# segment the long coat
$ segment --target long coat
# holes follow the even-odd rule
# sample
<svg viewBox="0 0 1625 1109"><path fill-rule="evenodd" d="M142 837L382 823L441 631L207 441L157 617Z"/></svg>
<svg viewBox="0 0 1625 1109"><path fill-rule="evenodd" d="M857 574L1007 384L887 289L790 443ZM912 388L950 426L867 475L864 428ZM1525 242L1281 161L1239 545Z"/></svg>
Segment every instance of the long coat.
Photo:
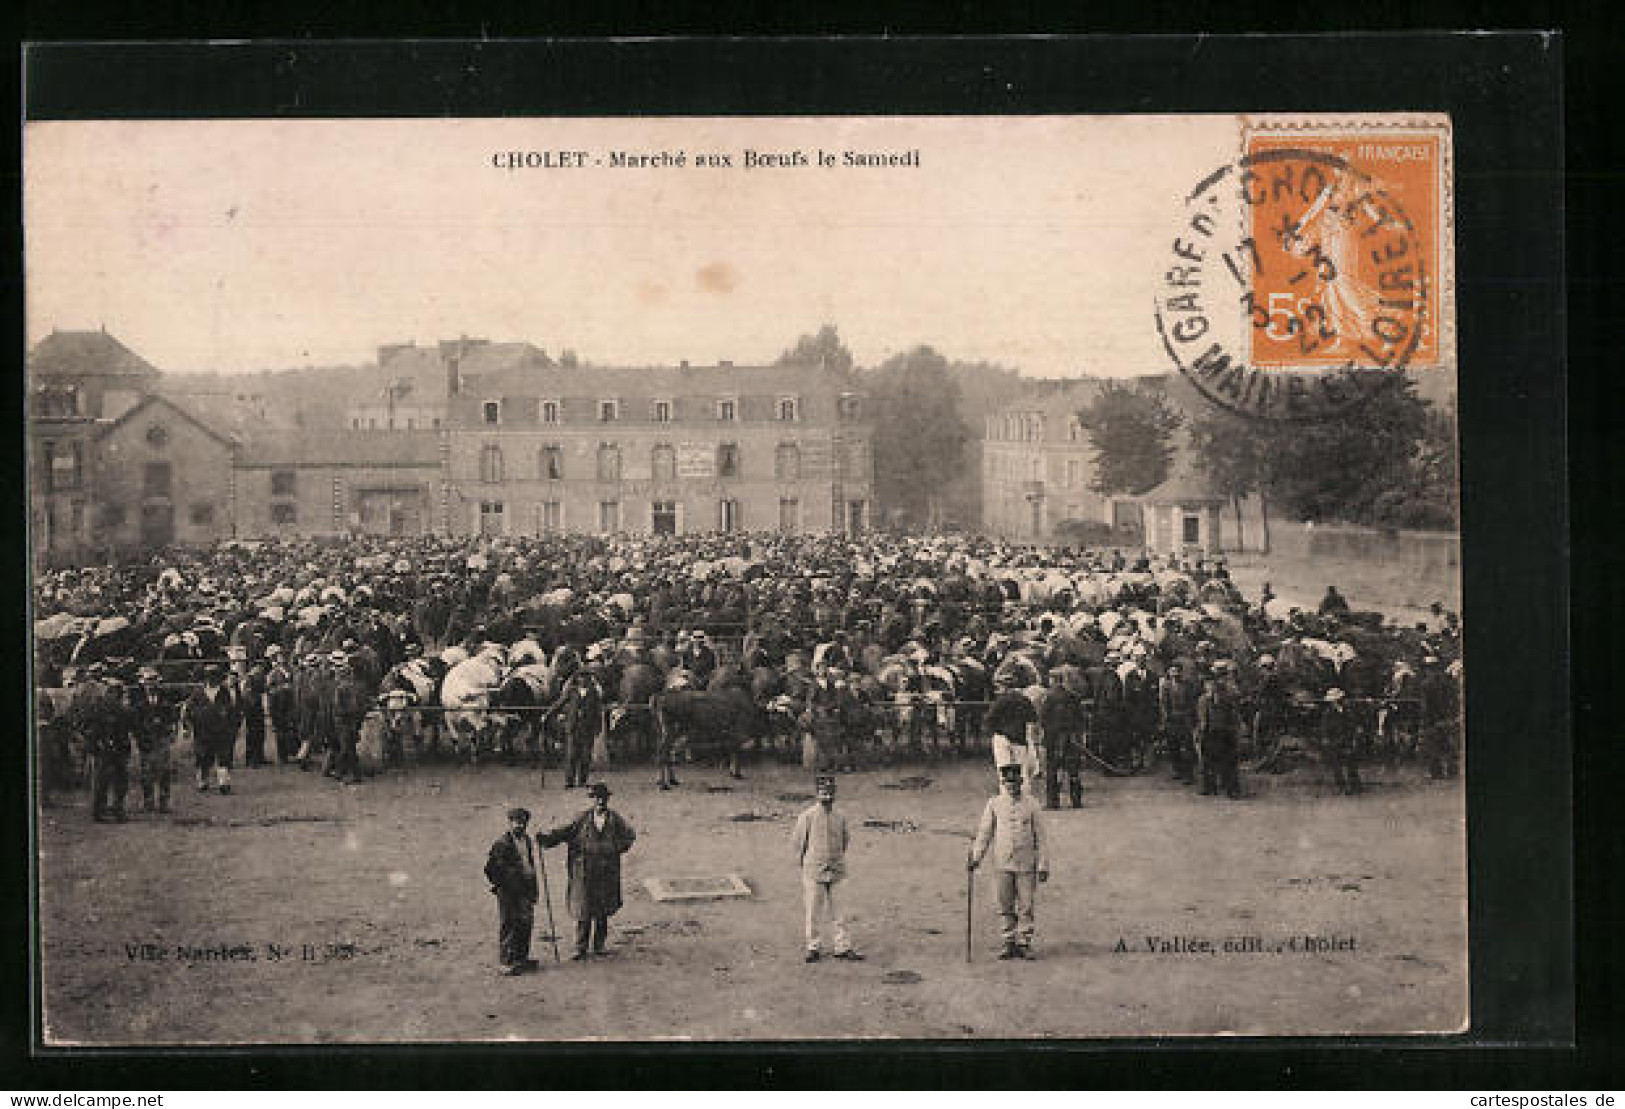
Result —
<svg viewBox="0 0 1625 1109"><path fill-rule="evenodd" d="M549 847L568 842L568 879L567 902L570 913L577 920L613 915L622 906L620 856L632 847L636 837L633 829L619 814L609 811L602 831L594 826L592 809L582 813L572 821L535 837L542 847Z"/></svg>

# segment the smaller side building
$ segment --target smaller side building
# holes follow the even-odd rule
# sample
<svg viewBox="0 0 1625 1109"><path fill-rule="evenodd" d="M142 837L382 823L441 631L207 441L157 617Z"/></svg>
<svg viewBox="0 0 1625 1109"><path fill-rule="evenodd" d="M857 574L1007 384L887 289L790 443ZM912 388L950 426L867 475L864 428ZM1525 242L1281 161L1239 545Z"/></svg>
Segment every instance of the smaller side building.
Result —
<svg viewBox="0 0 1625 1109"><path fill-rule="evenodd" d="M168 398L151 393L98 432L94 483L98 493L97 547L103 553L116 555L171 544L204 544L231 537L233 509L233 465L237 445Z"/></svg>
<svg viewBox="0 0 1625 1109"><path fill-rule="evenodd" d="M1186 467L1140 497L1146 546L1153 551L1165 553L1216 553L1226 548L1220 518L1227 498L1214 492L1206 481Z"/></svg>
<svg viewBox="0 0 1625 1109"><path fill-rule="evenodd" d="M235 535L247 539L358 534L410 536L432 532L439 511L442 457L440 432L429 430L335 431L335 429L265 432L246 440L236 464Z"/></svg>

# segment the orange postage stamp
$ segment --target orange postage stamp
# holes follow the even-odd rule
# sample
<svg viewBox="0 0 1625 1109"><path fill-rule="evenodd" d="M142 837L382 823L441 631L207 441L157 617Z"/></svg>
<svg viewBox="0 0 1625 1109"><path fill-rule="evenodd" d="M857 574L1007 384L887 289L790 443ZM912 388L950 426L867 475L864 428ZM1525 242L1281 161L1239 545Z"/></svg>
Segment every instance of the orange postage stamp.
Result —
<svg viewBox="0 0 1625 1109"><path fill-rule="evenodd" d="M1159 283L1155 319L1165 349L1183 375L1210 401L1245 416L1288 421L1333 419L1412 372L1454 365L1450 121L1444 116L1240 117L1237 156L1201 178L1186 194Z"/></svg>
<svg viewBox="0 0 1625 1109"><path fill-rule="evenodd" d="M1413 370L1440 365L1444 344L1441 331L1451 298L1441 295L1439 283L1451 270L1447 263L1449 132L1441 120L1426 117L1395 126L1394 120L1346 119L1308 125L1249 119L1244 126L1244 157L1255 166L1250 188L1257 201L1246 207L1254 242L1268 242L1298 264L1261 268L1253 272L1254 326L1250 328L1251 362L1258 367L1303 368L1365 365L1382 368L1401 358Z"/></svg>

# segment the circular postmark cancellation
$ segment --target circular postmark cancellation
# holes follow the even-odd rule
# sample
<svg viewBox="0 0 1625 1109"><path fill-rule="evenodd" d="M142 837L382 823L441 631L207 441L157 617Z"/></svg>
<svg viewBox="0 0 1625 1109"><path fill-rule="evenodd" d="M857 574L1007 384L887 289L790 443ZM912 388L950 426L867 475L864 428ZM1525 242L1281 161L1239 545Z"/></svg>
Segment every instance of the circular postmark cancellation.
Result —
<svg viewBox="0 0 1625 1109"><path fill-rule="evenodd" d="M1429 280L1425 234L1378 181L1333 153L1286 147L1252 152L1206 176L1185 198L1183 222L1173 238L1158 289L1155 319L1163 344L1183 376L1208 400L1245 417L1282 421L1325 420L1348 411L1399 381L1428 329Z"/></svg>

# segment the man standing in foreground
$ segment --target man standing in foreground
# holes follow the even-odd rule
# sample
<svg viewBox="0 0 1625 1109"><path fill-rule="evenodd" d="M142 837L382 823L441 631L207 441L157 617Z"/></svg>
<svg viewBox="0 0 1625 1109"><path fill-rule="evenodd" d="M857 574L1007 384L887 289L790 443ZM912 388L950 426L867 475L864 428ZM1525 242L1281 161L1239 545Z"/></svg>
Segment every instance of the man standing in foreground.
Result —
<svg viewBox="0 0 1625 1109"><path fill-rule="evenodd" d="M522 806L507 809L508 830L492 844L484 869L484 873L498 902L499 916L499 955L504 976L514 976L539 968L539 963L529 956L538 886L534 844L527 831L531 813Z"/></svg>
<svg viewBox="0 0 1625 1109"><path fill-rule="evenodd" d="M634 830L623 818L608 807L609 787L598 781L587 789L595 804L572 821L536 838L543 848L568 843L568 882L567 901L571 914L576 920L576 948L572 959L578 961L587 959L590 941L592 955L604 955L607 933L607 919L622 907L620 856L630 849L636 838Z"/></svg>
<svg viewBox="0 0 1625 1109"><path fill-rule="evenodd" d="M1022 792L1023 771L1019 765L1009 764L999 767L1003 790L986 804L966 868L974 871L991 849L996 870L995 890L1003 943L1000 959L1030 959L1034 926L1034 902L1037 883L1047 882L1049 870L1047 842L1038 806Z"/></svg>
<svg viewBox="0 0 1625 1109"><path fill-rule="evenodd" d="M845 853L849 843L848 827L844 815L834 811L836 784L833 777L828 774L817 777L817 802L800 813L793 832L793 841L802 876L805 914L806 963L818 962L821 957L821 926L824 919L829 921L834 957L845 960L860 960L864 957L853 949L834 896L836 886L845 876Z"/></svg>

